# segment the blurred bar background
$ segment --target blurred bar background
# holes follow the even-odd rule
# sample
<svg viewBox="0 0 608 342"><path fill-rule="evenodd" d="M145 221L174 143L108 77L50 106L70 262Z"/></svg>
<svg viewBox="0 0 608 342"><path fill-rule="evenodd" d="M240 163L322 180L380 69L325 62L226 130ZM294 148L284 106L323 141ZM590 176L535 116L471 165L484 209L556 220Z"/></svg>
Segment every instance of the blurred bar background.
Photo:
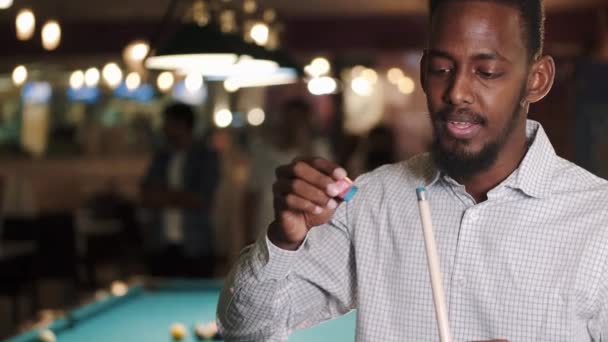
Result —
<svg viewBox="0 0 608 342"><path fill-rule="evenodd" d="M427 38L426 0L325 1L235 0L141 0L117 1L59 0L55 1L1 0L0 19L0 338L10 336L80 303L116 281L149 274L145 244L150 224L140 198L143 180L155 151L163 144L163 108L174 102L188 103L195 111L194 137L219 157L219 176L209 208L213 230L212 276L222 278L242 247L254 240L268 222L269 202L274 167L300 154L315 154L336 160L355 176L386 163L402 160L427 150L432 136L425 98L419 83L419 60ZM546 0L547 16L545 52L556 58L558 76L549 97L530 109L530 118L542 122L558 154L608 179L608 4L606 0ZM237 57L225 73L222 64L168 70L148 69L145 58L159 56L181 38L179 53L213 54L227 47ZM187 24L196 27L196 35L178 37ZM248 65L252 60L272 63Z"/></svg>

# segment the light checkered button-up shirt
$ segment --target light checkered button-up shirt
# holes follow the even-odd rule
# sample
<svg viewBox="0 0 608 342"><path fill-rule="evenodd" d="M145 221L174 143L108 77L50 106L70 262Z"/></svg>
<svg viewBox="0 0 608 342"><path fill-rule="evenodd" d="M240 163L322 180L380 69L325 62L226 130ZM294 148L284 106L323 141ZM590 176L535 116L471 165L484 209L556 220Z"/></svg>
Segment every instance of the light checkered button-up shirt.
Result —
<svg viewBox="0 0 608 342"><path fill-rule="evenodd" d="M401 163L382 167L357 179L359 191L353 200L340 206L330 223L313 229L299 250L290 252L279 249L263 238L244 252L238 264L228 278L220 299L217 316L228 341L285 341L290 332L357 309L357 341L434 342L439 341L415 188L427 186L440 258L452 332L455 341L473 341L504 337L512 342L531 341L567 342L608 341L608 183L556 155L542 127L537 122L529 121L527 134L532 143L519 168L489 193L487 201L477 204L459 183L436 170L429 155L422 155Z"/></svg>

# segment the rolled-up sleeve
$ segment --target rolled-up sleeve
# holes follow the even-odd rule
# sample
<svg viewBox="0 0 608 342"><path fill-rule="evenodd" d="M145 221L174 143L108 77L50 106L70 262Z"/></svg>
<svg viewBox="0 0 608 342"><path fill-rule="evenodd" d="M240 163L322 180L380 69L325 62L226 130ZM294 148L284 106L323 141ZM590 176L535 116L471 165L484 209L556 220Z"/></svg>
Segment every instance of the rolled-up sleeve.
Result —
<svg viewBox="0 0 608 342"><path fill-rule="evenodd" d="M346 226L346 205L341 205L330 223L312 229L299 249L295 251L283 250L272 244L264 234L255 244L245 249L227 279L221 294L218 309L218 323L226 341L285 341L293 330L310 326L320 322L347 313L355 306L355 262L349 233Z"/></svg>

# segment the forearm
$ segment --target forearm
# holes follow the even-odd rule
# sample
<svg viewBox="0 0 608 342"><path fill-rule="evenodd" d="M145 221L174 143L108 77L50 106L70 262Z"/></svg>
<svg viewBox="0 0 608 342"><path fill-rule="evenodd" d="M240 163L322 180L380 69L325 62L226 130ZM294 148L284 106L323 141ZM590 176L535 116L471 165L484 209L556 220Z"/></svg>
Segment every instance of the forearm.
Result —
<svg viewBox="0 0 608 342"><path fill-rule="evenodd" d="M242 254L237 265L228 277L220 298L218 309L218 317L227 341L286 341L288 333L295 329L306 327L350 311L354 306L355 295L352 289L356 288L354 273L355 265L350 240L346 231L332 225L324 225L311 230L297 251L284 250L271 243L265 235Z"/></svg>

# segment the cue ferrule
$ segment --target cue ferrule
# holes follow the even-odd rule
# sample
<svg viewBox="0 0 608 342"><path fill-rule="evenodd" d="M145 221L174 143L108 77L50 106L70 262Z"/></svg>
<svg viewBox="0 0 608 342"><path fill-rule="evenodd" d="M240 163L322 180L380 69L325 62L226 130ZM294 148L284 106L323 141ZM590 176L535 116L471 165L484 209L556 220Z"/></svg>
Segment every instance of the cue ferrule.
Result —
<svg viewBox="0 0 608 342"><path fill-rule="evenodd" d="M424 187L420 187L416 189L416 193L417 195L418 201L426 201L427 199L426 190Z"/></svg>

